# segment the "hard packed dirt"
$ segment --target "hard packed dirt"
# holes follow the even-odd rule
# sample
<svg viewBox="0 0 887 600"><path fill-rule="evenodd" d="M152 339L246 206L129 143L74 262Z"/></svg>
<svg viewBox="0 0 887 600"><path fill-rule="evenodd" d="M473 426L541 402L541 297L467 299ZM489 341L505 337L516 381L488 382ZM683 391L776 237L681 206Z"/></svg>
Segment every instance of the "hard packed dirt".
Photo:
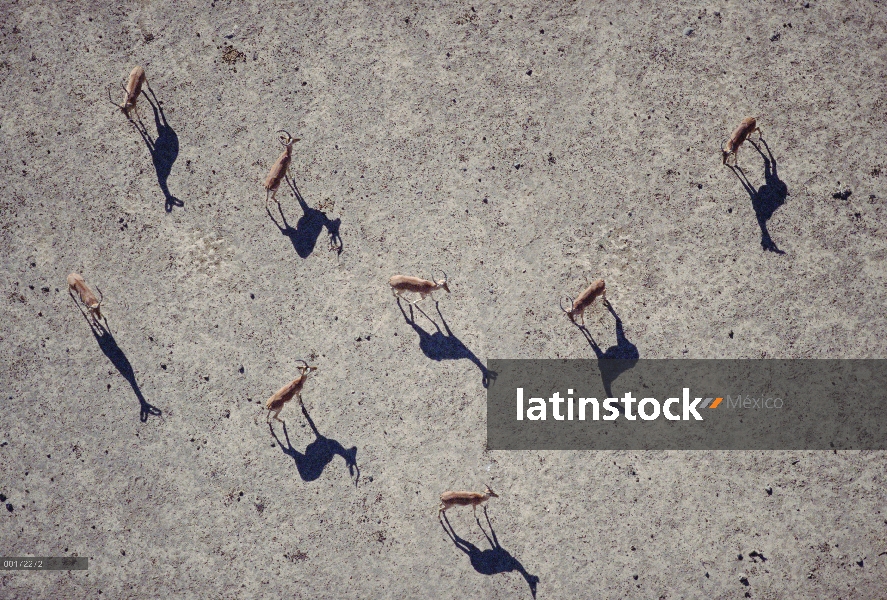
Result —
<svg viewBox="0 0 887 600"><path fill-rule="evenodd" d="M19 2L0 0L0 305L0 547L5 556L89 556L88 571L0 572L2 598L877 598L887 593L887 505L884 452L491 451L486 448L486 360L495 358L886 358L887 16L877 2L712 2L394 3L250 2ZM394 299L387 281L394 274L442 278L450 287L411 307ZM603 277L613 312L597 303L584 313L591 343L557 305ZM299 358L318 368L295 399L269 428L263 402L298 375ZM288 180L266 210L263 181L282 150L277 130L297 136ZM478 509L453 507L438 521L438 498L444 490L483 490L486 483L499 495ZM103 299L100 327L68 293L66 277L76 271ZM721 144L747 115L762 129L739 148L737 169L722 165ZM127 75L143 65L148 81L130 121L119 108Z"/></svg>

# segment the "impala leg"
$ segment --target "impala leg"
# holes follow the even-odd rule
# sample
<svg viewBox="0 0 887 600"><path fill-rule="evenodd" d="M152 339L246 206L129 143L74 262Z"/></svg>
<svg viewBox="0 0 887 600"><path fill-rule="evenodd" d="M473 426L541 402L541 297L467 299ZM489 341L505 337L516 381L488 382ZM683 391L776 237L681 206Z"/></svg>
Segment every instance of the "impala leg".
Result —
<svg viewBox="0 0 887 600"><path fill-rule="evenodd" d="M602 301L605 306L610 306L610 302L606 299L605 290L601 295Z"/></svg>

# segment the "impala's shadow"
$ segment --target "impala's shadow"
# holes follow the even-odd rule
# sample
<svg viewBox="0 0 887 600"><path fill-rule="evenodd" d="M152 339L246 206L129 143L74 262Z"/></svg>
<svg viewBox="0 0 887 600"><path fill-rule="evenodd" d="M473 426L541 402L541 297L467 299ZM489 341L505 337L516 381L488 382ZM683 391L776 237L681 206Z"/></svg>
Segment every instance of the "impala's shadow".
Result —
<svg viewBox="0 0 887 600"><path fill-rule="evenodd" d="M484 512L490 531L489 536L477 518L476 520L490 545L491 549L481 551L478 547L461 538L456 534L445 513L441 524L447 534L459 550L467 554L473 568L479 573L486 575L492 575L509 572L516 571L522 575L528 584L533 597L536 597L537 586L539 578L528 573L521 563L507 551L501 547L491 523L485 506Z"/></svg>
<svg viewBox="0 0 887 600"><path fill-rule="evenodd" d="M613 397L611 386L613 382L623 373L633 368L639 359L639 352L636 346L625 337L622 321L611 305L607 304L607 309L615 317L615 328L617 344L602 351L586 327L577 325L594 351L598 361L598 366L608 399Z"/></svg>
<svg viewBox="0 0 887 600"><path fill-rule="evenodd" d="M149 416L162 416L162 411L148 403L145 399L136 380L133 368L125 354L120 348L110 331L110 329L97 322L91 320L83 311L79 304L77 304L88 323L95 338L100 348L107 357L132 388L140 404L140 422L146 422Z"/></svg>
<svg viewBox="0 0 887 600"><path fill-rule="evenodd" d="M765 140L761 137L760 142L767 150L767 156L762 152L758 145L751 140L747 140L759 153L764 161L764 173L765 183L757 190L749 181L741 167L735 166L729 166L739 180L750 197L761 232L761 244L763 250L780 254L784 254L773 241L768 230L767 223L778 208L784 204L788 193L787 185L779 177L777 171L777 163Z"/></svg>
<svg viewBox="0 0 887 600"><path fill-rule="evenodd" d="M173 165L179 155L179 143L177 135L167 121L161 105L150 86L146 86L154 98L154 103L146 92L142 92L150 105L154 114L155 125L157 130L157 139L152 139L142 121L131 121L143 139L150 153L159 185L166 199L165 208L166 212L171 212L173 206L181 207L185 204L171 194L168 187L168 179Z"/></svg>
<svg viewBox="0 0 887 600"><path fill-rule="evenodd" d="M429 358L436 361L449 360L468 359L480 369L482 374L482 383L485 388L489 386L490 379L495 379L497 373L487 369L480 359L453 334L443 317L437 302L435 304L446 334L442 331L435 321L417 306L416 308L435 326L436 332L432 334L421 328L415 321L413 313L413 305L410 303L410 317L403 309L400 298L397 298L397 304L406 321L419 336L420 349Z"/></svg>
<svg viewBox="0 0 887 600"><path fill-rule="evenodd" d="M266 206L269 215L282 234L289 238L298 256L305 259L313 252L321 232L325 228L327 232L329 251L336 251L338 256L342 254L343 246L339 231L341 223L341 219L330 220L323 211L312 208L305 202L294 182L287 176L286 180L303 211L303 215L298 221L295 228L291 227L287 221L279 203L278 207L283 221L283 227L278 223Z"/></svg>
<svg viewBox="0 0 887 600"><path fill-rule="evenodd" d="M271 433L283 452L293 458L300 476L306 482L317 480L327 466L336 455L343 457L356 486L360 476L360 471L356 461L357 446L346 449L337 441L326 437L320 434L303 404L302 411L314 434L316 439L307 446L305 452L301 453L293 447L289 439L286 424L282 426L287 445L282 445L270 423Z"/></svg>

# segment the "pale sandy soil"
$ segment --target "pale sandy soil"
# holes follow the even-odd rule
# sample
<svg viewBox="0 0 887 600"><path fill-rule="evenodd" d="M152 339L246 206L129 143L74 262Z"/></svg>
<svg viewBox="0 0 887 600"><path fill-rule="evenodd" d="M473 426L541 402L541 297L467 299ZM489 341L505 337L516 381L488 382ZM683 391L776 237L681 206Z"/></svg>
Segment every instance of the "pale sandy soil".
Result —
<svg viewBox="0 0 887 600"><path fill-rule="evenodd" d="M601 353L656 357L886 357L887 199L887 15L881 2L599 2L528 4L231 2L0 2L0 306L0 494L1 554L92 556L88 572L0 573L2 598L530 598L639 598L887 598L887 503L884 452L486 452L483 366L488 358L594 357L596 352L557 309L557 297L602 276L621 323L599 308L587 320ZM452 291L407 321L385 285L395 272L427 276L433 268L447 271ZM264 210L262 180L280 151L273 132L283 127L300 137L291 167L303 205L288 188L278 194L287 223ZM490 501L484 535L469 511L450 511L457 544L436 520L437 495L449 488L480 488L488 481L501 496ZM294 375L297 357L320 367L303 393L313 425L291 404L271 435L259 404ZM106 98L141 63L162 110L139 100L147 141ZM71 270L103 290L110 335L95 338L64 287ZM751 191L719 160L718 145L742 117L758 115L767 145L744 145L739 157ZM326 250L331 231L342 237L342 255Z"/></svg>

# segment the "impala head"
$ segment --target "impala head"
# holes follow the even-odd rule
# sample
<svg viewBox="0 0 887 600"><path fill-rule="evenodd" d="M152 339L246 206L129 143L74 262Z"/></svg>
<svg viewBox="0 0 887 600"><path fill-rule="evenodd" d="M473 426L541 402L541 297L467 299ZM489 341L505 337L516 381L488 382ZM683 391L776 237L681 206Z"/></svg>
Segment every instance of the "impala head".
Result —
<svg viewBox="0 0 887 600"><path fill-rule="evenodd" d="M275 133L281 133L286 134L278 136L278 139L283 146L289 151L295 142L300 141L300 138L294 138L285 130L279 130Z"/></svg>
<svg viewBox="0 0 887 600"><path fill-rule="evenodd" d="M725 139L722 143L720 149L722 156L722 164L726 165L727 160L731 153L729 149L728 150L729 139Z"/></svg>
<svg viewBox="0 0 887 600"><path fill-rule="evenodd" d="M432 275L432 280L439 288L444 289L447 293L451 293L448 287L447 278L447 274L441 270L443 277L441 281L436 281Z"/></svg>
<svg viewBox="0 0 887 600"><path fill-rule="evenodd" d="M562 299L559 301L559 305L562 311L572 320L573 318L573 307L574 303L573 298L567 296L566 298L568 301L570 308L569 310L563 308Z"/></svg>
<svg viewBox="0 0 887 600"><path fill-rule="evenodd" d="M318 370L316 366L309 366L305 360L301 359L297 359L297 362L303 363L297 367L301 374L305 375L311 372L312 370L314 371Z"/></svg>
<svg viewBox="0 0 887 600"><path fill-rule="evenodd" d="M97 312L99 310L103 301L103 294L98 286L96 286L96 289L99 295L98 303L93 306L90 306L90 308L94 308Z"/></svg>
<svg viewBox="0 0 887 600"><path fill-rule="evenodd" d="M494 497L498 498L499 496L491 489L489 485L485 485L485 488L487 493L490 497Z"/></svg>
<svg viewBox="0 0 887 600"><path fill-rule="evenodd" d="M96 319L102 319L104 318L101 313L101 307L103 300L103 294L97 286L96 289L98 291L99 297L97 301L93 304L88 304L87 306L90 312L94 317Z"/></svg>
<svg viewBox="0 0 887 600"><path fill-rule="evenodd" d="M128 115L128 113L131 109L135 107L135 98L132 98L126 88L121 85L122 88L125 94L124 102L121 104L119 104L112 99L111 92L111 84L107 89L109 100L112 104L122 111Z"/></svg>

